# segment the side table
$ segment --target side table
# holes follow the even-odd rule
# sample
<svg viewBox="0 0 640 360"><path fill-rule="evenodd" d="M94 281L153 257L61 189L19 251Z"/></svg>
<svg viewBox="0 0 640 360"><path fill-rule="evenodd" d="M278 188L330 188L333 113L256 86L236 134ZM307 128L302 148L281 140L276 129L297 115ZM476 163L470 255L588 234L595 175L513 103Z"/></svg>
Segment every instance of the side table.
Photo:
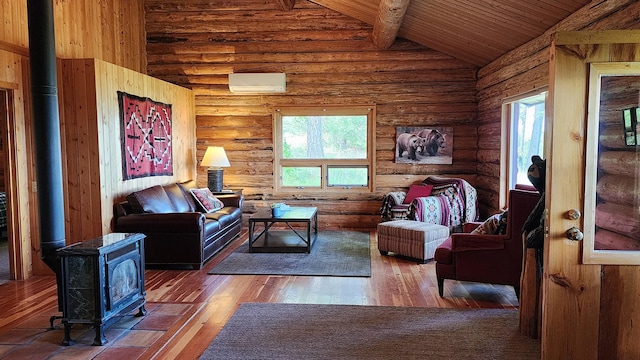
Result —
<svg viewBox="0 0 640 360"><path fill-rule="evenodd" d="M217 192L213 192L212 190L212 194L216 196L225 195L242 195L243 189L223 189L223 191Z"/></svg>

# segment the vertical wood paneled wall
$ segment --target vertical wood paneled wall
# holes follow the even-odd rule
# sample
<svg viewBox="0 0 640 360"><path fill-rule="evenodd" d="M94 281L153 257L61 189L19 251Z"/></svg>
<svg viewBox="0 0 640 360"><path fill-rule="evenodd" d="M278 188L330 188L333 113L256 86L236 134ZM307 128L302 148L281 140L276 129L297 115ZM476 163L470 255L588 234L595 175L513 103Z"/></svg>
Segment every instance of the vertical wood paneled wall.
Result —
<svg viewBox="0 0 640 360"><path fill-rule="evenodd" d="M134 70L146 73L146 63L144 13L143 0L110 0L106 1L84 0L54 1L54 19L56 50L57 58L96 58ZM3 0L2 5L2 12L0 26L0 46L28 49L28 35L27 2L22 0Z"/></svg>
<svg viewBox="0 0 640 360"><path fill-rule="evenodd" d="M28 64L28 29L26 1L18 0L2 1L0 17L0 85L4 82L14 88L12 105L14 112L13 122L9 130L13 132L12 142L16 150L16 155L11 164L7 164L7 170L12 172L12 183L15 188L7 190L12 192L12 212L16 218L16 224L11 235L16 239L14 257L18 259L16 273L18 279L26 278L33 274L49 274L49 269L41 262L39 254L39 237L37 221L37 203L36 194L32 189L32 184L35 180L35 170L32 156L33 146L31 137L32 129L29 107L30 102ZM58 58L97 58L126 68L145 73L146 69L145 32L142 0L129 1L125 0L94 1L90 0L54 1L54 11L56 50ZM62 81L59 74L59 93L63 95ZM62 108L63 97L59 96Z"/></svg>
<svg viewBox="0 0 640 360"><path fill-rule="evenodd" d="M398 39L388 50L375 49L371 40L372 26L303 0L299 0L292 11L279 10L275 1L246 0L232 3L217 1L214 6L204 6L201 0L146 0L145 5L147 30L148 74L192 89L196 95L197 157L199 161L208 145L224 146L232 166L224 169L224 186L244 189L246 200L245 213L250 213L274 200L283 200L292 205L313 203L318 206L322 226L372 227L379 223L380 198L388 191L403 189L430 174L464 177L474 184L476 168L476 67L405 40ZM326 194L286 198L274 193L272 114L275 106L321 104L377 104L376 143L375 193L334 198ZM395 133L397 126L435 126L454 127L453 165L420 165L394 163ZM229 93L227 74L233 72L285 72L287 77L286 94L242 95ZM206 187L206 169L198 167L198 184Z"/></svg>
<svg viewBox="0 0 640 360"><path fill-rule="evenodd" d="M195 177L195 124L194 97L192 91L103 61L92 59L62 59L64 99L63 134L65 149L65 167L67 215L67 243L79 242L111 232L114 202L122 201L130 192L155 185L162 185ZM117 91L121 91L172 105L172 138L173 176L147 177L123 181L121 124Z"/></svg>

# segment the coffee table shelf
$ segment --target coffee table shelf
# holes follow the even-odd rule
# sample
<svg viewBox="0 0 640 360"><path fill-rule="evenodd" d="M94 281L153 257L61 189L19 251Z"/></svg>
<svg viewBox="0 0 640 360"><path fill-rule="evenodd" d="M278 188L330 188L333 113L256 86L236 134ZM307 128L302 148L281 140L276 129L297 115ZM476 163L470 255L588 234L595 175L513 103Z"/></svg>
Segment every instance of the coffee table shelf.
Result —
<svg viewBox="0 0 640 360"><path fill-rule="evenodd" d="M303 252L310 253L312 245L316 238L318 230L317 207L291 207L283 211L282 216L274 217L271 212L267 210L258 212L249 218L249 252ZM274 225L280 223L287 226L283 229L271 229ZM302 226L295 227L295 223L301 223Z"/></svg>

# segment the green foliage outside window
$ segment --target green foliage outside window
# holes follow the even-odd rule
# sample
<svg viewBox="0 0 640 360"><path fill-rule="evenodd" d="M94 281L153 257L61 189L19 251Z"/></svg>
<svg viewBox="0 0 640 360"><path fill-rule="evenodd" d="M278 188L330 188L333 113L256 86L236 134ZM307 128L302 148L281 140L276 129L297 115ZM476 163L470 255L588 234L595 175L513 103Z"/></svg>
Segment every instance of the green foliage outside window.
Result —
<svg viewBox="0 0 640 360"><path fill-rule="evenodd" d="M367 155L367 118L364 114L357 116L282 116L283 140L283 158L288 159L365 159Z"/></svg>
<svg viewBox="0 0 640 360"><path fill-rule="evenodd" d="M367 159L367 125L368 119L366 115L358 115L354 116L282 116L282 159L311 159L315 160L330 159ZM282 186L303 187L321 187L322 170L318 167L284 166L282 170ZM356 166L350 167L346 166L334 171L328 171L328 178L327 182L331 185L358 186L366 186L368 182L368 169Z"/></svg>

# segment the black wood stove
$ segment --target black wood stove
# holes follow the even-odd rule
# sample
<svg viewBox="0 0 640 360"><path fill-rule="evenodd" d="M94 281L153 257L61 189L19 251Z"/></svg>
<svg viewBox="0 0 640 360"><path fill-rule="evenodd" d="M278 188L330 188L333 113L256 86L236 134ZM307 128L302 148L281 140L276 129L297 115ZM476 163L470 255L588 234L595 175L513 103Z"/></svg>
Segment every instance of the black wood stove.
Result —
<svg viewBox="0 0 640 360"><path fill-rule="evenodd" d="M65 334L62 345L72 345L70 334L72 323L92 323L96 334L93 345L104 345L107 341L104 335L104 328L108 326L115 320L137 308L139 309L135 316L142 316L146 314L145 306L144 267L144 234L134 233L113 233L87 241L73 244L57 250L61 265L61 280L59 293L61 300L62 322Z"/></svg>
<svg viewBox="0 0 640 360"><path fill-rule="evenodd" d="M106 341L103 331L107 323L117 315L139 307L138 315L144 315L145 309L143 234L110 234L99 238L65 247L65 215L60 126L59 120L53 1L27 0L31 101L31 116L33 123L36 166L41 259L56 275L59 310L63 312L62 320L65 328L64 345L72 343L69 337L71 323L92 323L96 331L95 345L103 345ZM61 317L55 316L50 319L53 328L53 320Z"/></svg>

